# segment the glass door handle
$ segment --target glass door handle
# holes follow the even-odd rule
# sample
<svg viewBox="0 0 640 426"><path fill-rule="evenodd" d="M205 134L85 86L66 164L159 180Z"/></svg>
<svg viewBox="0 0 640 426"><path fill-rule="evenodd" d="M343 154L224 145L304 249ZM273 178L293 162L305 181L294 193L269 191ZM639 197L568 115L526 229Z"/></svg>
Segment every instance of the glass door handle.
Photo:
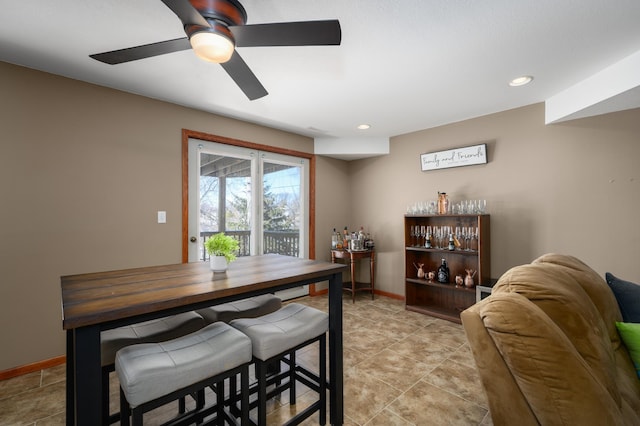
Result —
<svg viewBox="0 0 640 426"><path fill-rule="evenodd" d="M195 243L197 240L198 239L194 236L193 235L190 239L190 242Z"/></svg>

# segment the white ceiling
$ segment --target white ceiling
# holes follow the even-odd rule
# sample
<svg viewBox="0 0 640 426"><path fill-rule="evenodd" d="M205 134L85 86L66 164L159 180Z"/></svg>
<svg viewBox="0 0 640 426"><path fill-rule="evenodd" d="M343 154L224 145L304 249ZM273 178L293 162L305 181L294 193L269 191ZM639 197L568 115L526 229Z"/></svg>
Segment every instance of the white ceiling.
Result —
<svg viewBox="0 0 640 426"><path fill-rule="evenodd" d="M185 36L179 20L160 0L80 0L34 1L0 0L0 60L20 65L317 138L389 137L545 101L640 50L640 0L241 0L248 13L248 24L308 20L339 19L342 29L341 46L238 48L239 52L269 92L269 96L250 102L219 65L200 61L190 50L118 65L107 65L88 58L92 54ZM524 74L535 76L531 84L518 88L508 87L508 80ZM640 89L625 93L624 108L640 107ZM610 98L598 112L620 108ZM355 129L360 122L372 125L366 132Z"/></svg>

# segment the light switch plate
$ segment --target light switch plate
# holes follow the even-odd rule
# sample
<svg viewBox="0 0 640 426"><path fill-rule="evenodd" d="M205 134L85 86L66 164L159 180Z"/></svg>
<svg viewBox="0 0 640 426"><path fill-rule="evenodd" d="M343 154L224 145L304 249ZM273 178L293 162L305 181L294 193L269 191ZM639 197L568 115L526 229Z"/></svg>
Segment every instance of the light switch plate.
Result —
<svg viewBox="0 0 640 426"><path fill-rule="evenodd" d="M158 211L157 214L157 219L158 223L166 223L166 211Z"/></svg>

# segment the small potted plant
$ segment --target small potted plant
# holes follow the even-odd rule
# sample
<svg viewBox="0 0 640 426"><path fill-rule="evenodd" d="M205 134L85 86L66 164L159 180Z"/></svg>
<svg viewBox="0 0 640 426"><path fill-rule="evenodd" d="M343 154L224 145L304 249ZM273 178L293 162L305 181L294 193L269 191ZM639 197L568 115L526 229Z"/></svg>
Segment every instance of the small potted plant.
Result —
<svg viewBox="0 0 640 426"><path fill-rule="evenodd" d="M220 232L210 237L205 243L205 248L210 256L210 266L212 271L217 272L224 272L227 270L228 264L236 259L236 254L239 248L239 242L232 237Z"/></svg>

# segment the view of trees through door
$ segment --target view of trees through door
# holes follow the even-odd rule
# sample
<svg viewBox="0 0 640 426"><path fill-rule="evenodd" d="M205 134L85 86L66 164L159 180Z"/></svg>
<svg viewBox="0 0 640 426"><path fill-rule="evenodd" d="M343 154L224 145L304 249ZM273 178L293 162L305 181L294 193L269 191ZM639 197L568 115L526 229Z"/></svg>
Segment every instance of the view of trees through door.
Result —
<svg viewBox="0 0 640 426"><path fill-rule="evenodd" d="M194 217L199 229L190 235L198 234L197 260L207 260L208 256L204 249L205 240L215 233L222 232L237 239L240 244L239 256L272 253L307 258L308 234L308 163L306 159L237 147L230 147L208 142L189 140L190 157L197 161L197 194L190 190L199 205L190 205L190 217ZM192 215L197 211L197 219Z"/></svg>

